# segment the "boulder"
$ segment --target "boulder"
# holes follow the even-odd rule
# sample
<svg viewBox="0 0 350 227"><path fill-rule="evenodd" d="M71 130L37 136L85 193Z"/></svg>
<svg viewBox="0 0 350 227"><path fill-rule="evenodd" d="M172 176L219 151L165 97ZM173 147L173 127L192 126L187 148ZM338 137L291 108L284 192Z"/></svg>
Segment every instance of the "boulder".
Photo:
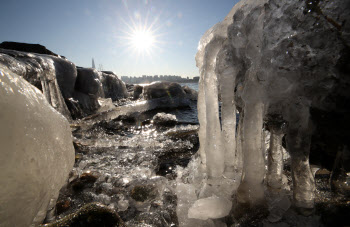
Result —
<svg viewBox="0 0 350 227"><path fill-rule="evenodd" d="M133 88L133 98L134 100L139 99L141 94L142 94L143 90L143 87L139 85L135 85Z"/></svg>
<svg viewBox="0 0 350 227"><path fill-rule="evenodd" d="M30 44L26 43L14 42L5 41L0 44L0 48L5 49L14 50L23 52L27 52L34 53L50 55L58 57L59 55L56 54L46 48L46 47L39 44Z"/></svg>
<svg viewBox="0 0 350 227"><path fill-rule="evenodd" d="M197 100L198 94L199 93L195 90L191 88L186 85L182 87L182 88L186 94L186 97L189 99L194 101Z"/></svg>
<svg viewBox="0 0 350 227"><path fill-rule="evenodd" d="M49 103L58 111L68 119L72 119L70 113L65 103L64 98L68 98L71 97L74 89L74 85L76 78L76 72L74 64L62 58L54 56L41 54L36 54L16 51L12 50L0 49L0 63L13 72L22 77L42 91Z"/></svg>
<svg viewBox="0 0 350 227"><path fill-rule="evenodd" d="M158 113L151 119L153 120L153 124L157 126L165 126L167 127L176 125L177 121L178 123L176 116L172 114L168 114L164 113L160 112L162 113Z"/></svg>
<svg viewBox="0 0 350 227"><path fill-rule="evenodd" d="M32 224L37 225L43 222L46 215L46 211L54 206L56 200L60 189L66 181L74 163L74 151L71 132L68 121L50 105L44 95L36 88L4 66L0 64L0 107L1 111L0 118L0 142L1 146L0 159L0 175L2 182L2 186L0 190L0 222L2 226L29 226Z"/></svg>
<svg viewBox="0 0 350 227"><path fill-rule="evenodd" d="M182 88L180 84L173 82L154 82L149 85L144 86L143 91L144 98L147 100L165 97L173 98L174 97L185 97L186 93L185 92Z"/></svg>
<svg viewBox="0 0 350 227"><path fill-rule="evenodd" d="M103 88L105 98L110 98L113 100L111 101L116 101L120 99L128 97L128 92L125 83L119 79L117 75L116 75L112 72L106 71L102 71L101 77L101 81Z"/></svg>
<svg viewBox="0 0 350 227"><path fill-rule="evenodd" d="M85 68L77 67L77 79L75 85L75 90L85 94L90 95L97 97L104 97L103 86L102 88L101 77L100 72L95 69L91 68Z"/></svg>

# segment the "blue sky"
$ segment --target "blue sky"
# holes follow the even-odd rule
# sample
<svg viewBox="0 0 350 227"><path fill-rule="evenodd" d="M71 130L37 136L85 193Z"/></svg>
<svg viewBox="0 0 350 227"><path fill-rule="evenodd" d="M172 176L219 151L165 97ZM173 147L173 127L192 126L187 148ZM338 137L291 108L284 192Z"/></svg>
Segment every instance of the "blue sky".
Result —
<svg viewBox="0 0 350 227"><path fill-rule="evenodd" d="M63 55L78 66L90 67L92 56L97 67L101 63L104 70L110 70L115 72L119 75L137 76L144 75L177 75L193 77L199 75L194 59L197 49L198 41L205 31L218 22L223 20L238 0L71 0L67 1L39 0L4 0L1 5L0 24L1 31L0 36L0 41L12 41L42 44L55 53ZM154 46L148 52L138 51L130 46L130 39L132 28L143 26L149 29L152 24L151 30L155 40Z"/></svg>

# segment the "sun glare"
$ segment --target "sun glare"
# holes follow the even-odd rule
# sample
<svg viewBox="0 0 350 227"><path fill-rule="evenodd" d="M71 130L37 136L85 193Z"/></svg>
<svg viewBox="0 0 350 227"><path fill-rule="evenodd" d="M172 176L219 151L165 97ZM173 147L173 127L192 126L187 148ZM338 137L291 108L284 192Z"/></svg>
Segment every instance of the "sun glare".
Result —
<svg viewBox="0 0 350 227"><path fill-rule="evenodd" d="M148 51L151 49L155 42L155 39L153 35L150 31L144 30L135 30L131 36L131 43L134 49L139 52Z"/></svg>
<svg viewBox="0 0 350 227"><path fill-rule="evenodd" d="M119 36L121 45L125 46L125 52L131 56L136 57L136 61L140 57L147 57L147 59L152 59L158 53L162 51L160 46L163 42L161 41L162 33L160 33L161 26L158 22L158 16L153 21L149 22L148 14L145 19L141 20L141 16L137 16L137 21L135 21L131 17L128 24L125 20L121 20L125 23L125 30L121 30L121 36Z"/></svg>

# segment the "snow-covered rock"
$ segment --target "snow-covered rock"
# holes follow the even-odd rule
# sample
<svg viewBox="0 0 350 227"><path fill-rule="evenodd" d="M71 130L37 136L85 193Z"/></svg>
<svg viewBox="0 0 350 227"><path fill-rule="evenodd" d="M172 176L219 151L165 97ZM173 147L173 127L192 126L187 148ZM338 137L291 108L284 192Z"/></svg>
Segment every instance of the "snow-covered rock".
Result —
<svg viewBox="0 0 350 227"><path fill-rule="evenodd" d="M30 226L32 223L36 225L42 222L45 217L48 206L54 206L60 189L63 186L74 163L74 151L72 140L71 131L67 119L55 110L47 101L44 95L36 88L19 76L7 69L2 65L0 65L0 151L0 177L2 181L0 189L0 226Z"/></svg>

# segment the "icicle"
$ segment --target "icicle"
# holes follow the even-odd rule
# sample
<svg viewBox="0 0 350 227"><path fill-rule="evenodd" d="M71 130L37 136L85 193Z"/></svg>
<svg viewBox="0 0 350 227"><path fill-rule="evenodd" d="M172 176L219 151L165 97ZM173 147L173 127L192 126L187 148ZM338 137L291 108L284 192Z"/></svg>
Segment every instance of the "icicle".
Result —
<svg viewBox="0 0 350 227"><path fill-rule="evenodd" d="M315 190L315 182L309 163L309 156L311 141L310 117L309 108L309 101L301 97L300 97L296 103L290 105L288 113L289 117L288 121L289 125L287 133L287 148L291 156L291 164L293 184L293 192L294 206L302 208L314 208Z"/></svg>
<svg viewBox="0 0 350 227"><path fill-rule="evenodd" d="M205 94L204 83L202 77L199 82L198 101L198 118L200 126L199 131L199 144L200 142L199 152L201 160L202 167L205 171L206 167L206 156L205 151L206 131L206 111Z"/></svg>
<svg viewBox="0 0 350 227"><path fill-rule="evenodd" d="M237 174L236 178L237 178L240 183L241 178L243 169L243 155L242 146L243 130L243 126L242 128L243 122L242 124L244 116L243 112L241 113L239 113L239 119L237 131L236 144L235 161L234 163L235 171Z"/></svg>
<svg viewBox="0 0 350 227"><path fill-rule="evenodd" d="M262 140L262 131L264 111L264 103L258 98L261 98L261 93L259 93L259 87L252 82L245 87L245 102L243 124L243 131L242 150L244 155L243 162L243 180L238 189L237 196L239 202L244 203L250 203L252 204L258 202L263 199L264 195L262 184L265 174L265 165L261 142ZM249 94L256 94L253 96Z"/></svg>
<svg viewBox="0 0 350 227"><path fill-rule="evenodd" d="M270 146L268 152L268 164L267 181L268 185L272 188L277 189L281 188L282 184L283 162L283 154L282 139L284 134L282 128L282 124L275 125L273 124L268 124L269 129L271 134L270 135Z"/></svg>
<svg viewBox="0 0 350 227"><path fill-rule="evenodd" d="M219 53L217 59L217 65L216 67L219 81L219 85L221 98L221 123L222 129L221 134L224 153L225 172L224 175L232 179L235 177L234 166L235 162L236 144L236 108L234 100L235 93L234 92L235 84L235 80L238 73L240 69L239 65L234 60L232 57L232 49L230 45L224 45L224 46Z"/></svg>

